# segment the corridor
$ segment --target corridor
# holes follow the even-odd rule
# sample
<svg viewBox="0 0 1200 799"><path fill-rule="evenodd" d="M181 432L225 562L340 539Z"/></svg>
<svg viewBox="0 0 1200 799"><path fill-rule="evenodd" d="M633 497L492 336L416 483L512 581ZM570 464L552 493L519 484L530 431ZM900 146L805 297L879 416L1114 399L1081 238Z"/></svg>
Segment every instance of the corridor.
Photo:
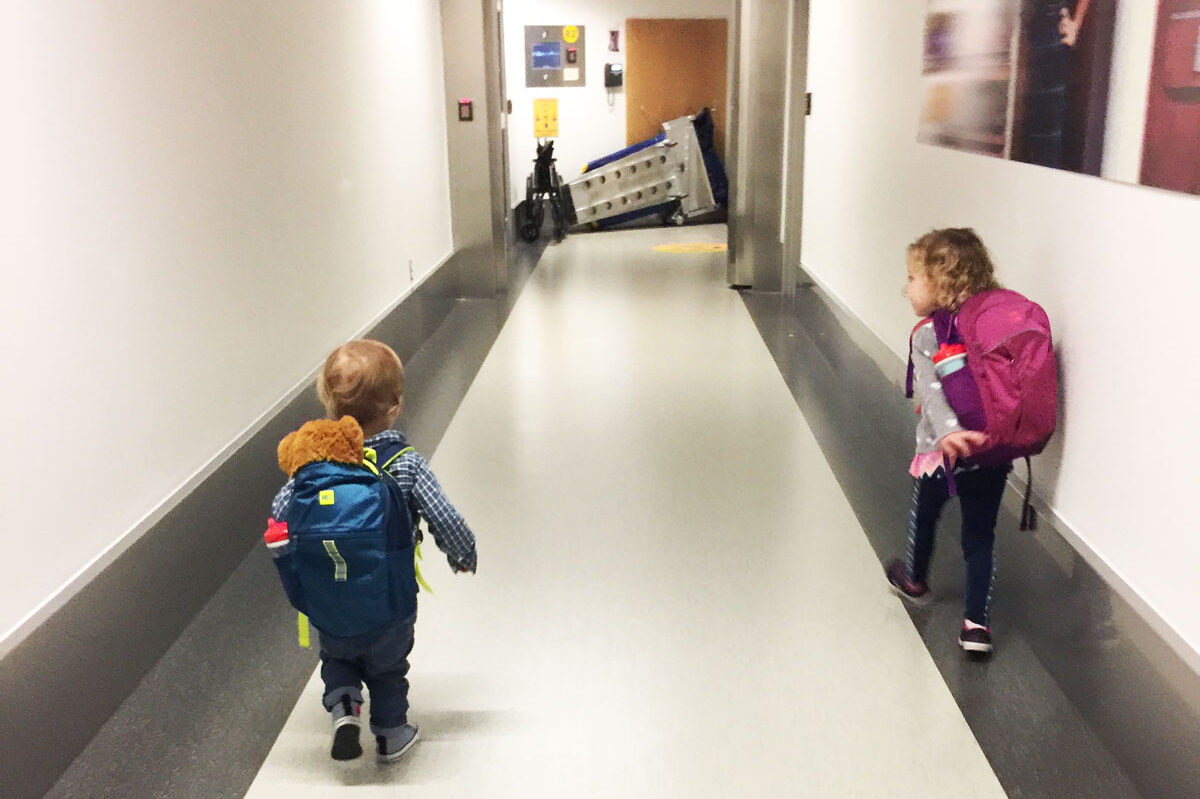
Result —
<svg viewBox="0 0 1200 799"><path fill-rule="evenodd" d="M430 461L439 479L479 537L480 565L477 577L452 576L431 544L426 545L424 572L437 593L422 597L412 672L412 719L422 739L399 763L381 767L370 756L344 764L328 759L329 719L319 708L320 678L310 681L247 795L252 799L346 796L497 797L889 796L898 778L927 796L1005 796L900 601L888 592L875 555L738 293L725 286L725 254L656 253L656 244L724 241L723 225L574 236L546 250Z"/></svg>

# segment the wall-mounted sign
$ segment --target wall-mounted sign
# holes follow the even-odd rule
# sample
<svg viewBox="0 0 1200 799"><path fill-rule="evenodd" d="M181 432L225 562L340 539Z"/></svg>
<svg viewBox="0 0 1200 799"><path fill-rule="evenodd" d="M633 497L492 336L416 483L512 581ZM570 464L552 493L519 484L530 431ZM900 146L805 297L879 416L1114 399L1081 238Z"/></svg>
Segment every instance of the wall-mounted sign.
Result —
<svg viewBox="0 0 1200 799"><path fill-rule="evenodd" d="M534 102L534 132L536 138L558 138L558 102L556 98L536 98Z"/></svg>
<svg viewBox="0 0 1200 799"><path fill-rule="evenodd" d="M585 26L525 26L526 87L585 87Z"/></svg>

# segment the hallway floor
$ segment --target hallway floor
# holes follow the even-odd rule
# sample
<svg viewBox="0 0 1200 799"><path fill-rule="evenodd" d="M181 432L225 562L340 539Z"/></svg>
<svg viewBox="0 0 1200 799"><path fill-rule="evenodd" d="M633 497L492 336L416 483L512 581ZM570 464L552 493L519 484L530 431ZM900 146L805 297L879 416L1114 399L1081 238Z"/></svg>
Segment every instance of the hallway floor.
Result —
<svg viewBox="0 0 1200 799"><path fill-rule="evenodd" d="M479 575L453 576L429 541L423 569L436 594L423 596L412 663L411 720L421 728L421 740L398 764L377 765L370 751L360 760L339 764L328 757L329 718L319 707L320 679L310 681L247 796L256 799L346 796L497 797L883 797L902 786L926 797L1001 797L1005 795L900 600L889 593L869 542L739 295L725 286L725 253L655 253L656 244L724 240L723 225L573 236L547 249L430 461L440 481L479 537Z"/></svg>

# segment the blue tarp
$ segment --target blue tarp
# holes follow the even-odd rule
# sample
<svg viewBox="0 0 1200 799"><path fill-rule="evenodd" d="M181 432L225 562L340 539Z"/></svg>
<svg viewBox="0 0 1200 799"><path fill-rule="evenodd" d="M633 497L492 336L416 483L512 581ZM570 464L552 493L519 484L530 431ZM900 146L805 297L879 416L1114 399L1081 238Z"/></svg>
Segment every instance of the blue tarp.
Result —
<svg viewBox="0 0 1200 799"><path fill-rule="evenodd" d="M639 151L653 146L665 140L665 134L660 134L655 137L627 147L621 150L588 163L584 169L584 173L588 172L614 162Z"/></svg>

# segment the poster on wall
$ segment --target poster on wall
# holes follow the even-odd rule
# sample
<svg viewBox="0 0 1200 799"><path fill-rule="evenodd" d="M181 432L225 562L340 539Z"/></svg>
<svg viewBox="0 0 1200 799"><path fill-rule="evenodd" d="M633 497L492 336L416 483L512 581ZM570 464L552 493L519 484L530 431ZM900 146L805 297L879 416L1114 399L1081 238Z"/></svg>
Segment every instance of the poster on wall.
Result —
<svg viewBox="0 0 1200 799"><path fill-rule="evenodd" d="M1125 35L1117 36L1118 0L927 0L922 61L922 96L917 139L923 143L1096 176L1200 194L1200 0L1144 0L1121 10ZM1146 98L1113 97L1114 73L1149 74ZM1151 37L1134 35L1154 31L1153 48L1138 45Z"/></svg>
<svg viewBox="0 0 1200 799"><path fill-rule="evenodd" d="M1019 45L1015 76L1016 88L1013 114L1012 159L1099 176L1103 159L1115 26L1116 0L1023 0L1017 38Z"/></svg>
<svg viewBox="0 0 1200 799"><path fill-rule="evenodd" d="M1161 0L1154 40L1154 58L1152 66L1140 181L1147 185L1200 195L1200 0Z"/></svg>
<svg viewBox="0 0 1200 799"><path fill-rule="evenodd" d="M923 99L918 138L923 142L987 155L1004 156L1008 155L1010 96L1013 67L1012 43L1014 26L1013 0L975 0L969 3L930 0L925 26L922 80Z"/></svg>

